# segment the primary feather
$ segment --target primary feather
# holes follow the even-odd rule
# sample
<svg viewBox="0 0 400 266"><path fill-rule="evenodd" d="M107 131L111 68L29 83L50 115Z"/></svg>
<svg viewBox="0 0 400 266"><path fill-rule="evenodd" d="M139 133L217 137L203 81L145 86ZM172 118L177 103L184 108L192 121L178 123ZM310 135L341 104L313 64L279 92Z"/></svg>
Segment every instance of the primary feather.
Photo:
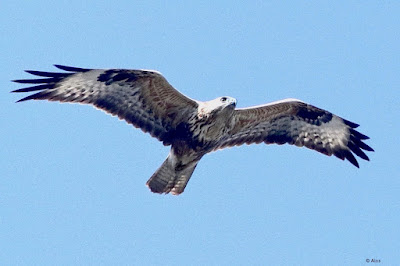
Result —
<svg viewBox="0 0 400 266"><path fill-rule="evenodd" d="M354 165L360 167L354 155L366 160L370 160L364 152L374 150L362 141L369 138L355 130L358 125L324 110L294 99L289 99L264 105L240 109L236 109L236 100L230 97L222 97L206 102L202 102L190 99L174 89L159 72L148 70L108 69L89 69L55 65L58 68L67 72L58 73L26 70L26 72L42 78L13 80L15 82L25 84L34 84L34 86L15 90L12 92L34 92L17 102L32 100L45 100L86 104L92 105L122 119L163 142L164 145L171 145L171 151L167 159L146 183L153 192L179 194L183 192L195 168L202 157L209 152L227 147L256 143L292 144L300 147L304 146L327 155L334 155L342 160L346 159Z"/></svg>

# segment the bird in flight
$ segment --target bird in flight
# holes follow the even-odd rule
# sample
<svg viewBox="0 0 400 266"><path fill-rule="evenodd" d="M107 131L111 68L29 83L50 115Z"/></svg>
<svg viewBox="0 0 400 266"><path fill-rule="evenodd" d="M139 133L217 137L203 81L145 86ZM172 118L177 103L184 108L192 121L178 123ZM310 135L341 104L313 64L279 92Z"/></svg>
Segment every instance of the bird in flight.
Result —
<svg viewBox="0 0 400 266"><path fill-rule="evenodd" d="M354 155L366 160L370 160L364 152L374 150L362 141L370 139L356 130L359 125L335 115L327 111L295 99L288 99L263 105L245 108L236 108L236 99L226 96L205 102L194 100L180 93L157 71L149 70L105 69L88 69L66 66L54 65L65 72L60 73L26 70L26 72L42 78L13 80L15 82L25 84L35 84L12 92L36 92L18 101L43 100L88 104L120 118L156 138L171 149L166 159L146 183L152 192L179 194L183 192L199 161L206 154L219 149L253 143L280 144L286 143L300 147L304 146L329 156L334 155L340 159L346 159L355 166L360 167Z"/></svg>

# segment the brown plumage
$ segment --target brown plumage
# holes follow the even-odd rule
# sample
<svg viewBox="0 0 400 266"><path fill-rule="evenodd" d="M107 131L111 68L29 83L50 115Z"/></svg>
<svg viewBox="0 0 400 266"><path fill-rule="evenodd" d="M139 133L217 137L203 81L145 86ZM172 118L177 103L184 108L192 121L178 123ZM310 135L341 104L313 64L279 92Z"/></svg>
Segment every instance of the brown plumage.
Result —
<svg viewBox="0 0 400 266"><path fill-rule="evenodd" d="M334 155L342 160L346 159L359 168L359 164L352 153L366 160L370 160L363 150L372 151L374 150L362 141L369 138L355 130L358 125L319 108L294 99L290 99L259 106L241 109L236 109L236 100L230 97L222 97L206 102L196 101L185 96L172 87L162 75L156 71L144 70L109 69L108 70L79 68L56 65L56 67L68 72L59 73L36 71L27 71L28 73L45 78L16 80L13 82L37 85L30 87L16 90L12 92L37 92L18 101L45 100L86 104L90 104L122 119L170 146L171 150L166 160L146 183L153 192L179 194L183 192L194 170L202 156L215 150L244 144L261 143L292 144L300 147L304 146L330 156Z"/></svg>

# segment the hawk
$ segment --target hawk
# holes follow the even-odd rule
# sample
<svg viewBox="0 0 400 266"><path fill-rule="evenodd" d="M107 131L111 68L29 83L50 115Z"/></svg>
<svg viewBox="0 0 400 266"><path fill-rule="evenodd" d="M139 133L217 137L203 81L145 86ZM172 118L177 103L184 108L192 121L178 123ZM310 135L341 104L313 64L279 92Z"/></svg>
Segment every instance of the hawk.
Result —
<svg viewBox="0 0 400 266"><path fill-rule="evenodd" d="M15 90L11 92L37 92L17 101L36 100L44 100L86 104L90 104L129 123L156 138L171 149L167 158L146 183L152 192L179 194L183 192L199 161L206 154L219 149L253 143L280 144L286 143L300 147L304 146L329 156L334 155L340 159L346 159L355 166L360 167L354 154L365 160L370 160L363 151L373 151L373 149L362 141L370 138L355 130L359 125L316 107L296 99L288 99L254 107L244 108L236 108L236 99L226 96L205 102L191 99L177 91L159 72L150 70L106 69L88 69L54 65L65 72L59 73L26 70L26 72L42 78L13 80L14 82L34 85L30 87Z"/></svg>

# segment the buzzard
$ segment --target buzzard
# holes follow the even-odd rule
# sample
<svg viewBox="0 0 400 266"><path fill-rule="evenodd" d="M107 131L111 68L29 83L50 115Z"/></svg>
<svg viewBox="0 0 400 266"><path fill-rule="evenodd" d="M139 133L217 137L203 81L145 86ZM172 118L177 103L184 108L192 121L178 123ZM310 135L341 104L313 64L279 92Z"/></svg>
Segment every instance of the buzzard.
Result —
<svg viewBox="0 0 400 266"><path fill-rule="evenodd" d="M183 192L199 161L205 154L223 148L245 144L260 143L291 144L300 147L304 146L329 156L334 155L340 159L346 159L355 166L359 166L354 154L365 160L370 160L363 151L373 151L373 149L362 141L369 138L355 130L359 125L324 110L295 99L289 99L249 108L236 108L236 99L226 96L205 102L190 99L173 88L159 72L150 70L104 69L88 69L57 65L54 66L66 72L58 73L26 70L26 72L42 78L13 80L14 82L34 85L30 87L15 90L12 92L37 92L17 101L36 100L45 100L86 104L90 104L120 118L156 138L164 144L171 147L170 153L160 167L146 183L152 192L179 194Z"/></svg>

